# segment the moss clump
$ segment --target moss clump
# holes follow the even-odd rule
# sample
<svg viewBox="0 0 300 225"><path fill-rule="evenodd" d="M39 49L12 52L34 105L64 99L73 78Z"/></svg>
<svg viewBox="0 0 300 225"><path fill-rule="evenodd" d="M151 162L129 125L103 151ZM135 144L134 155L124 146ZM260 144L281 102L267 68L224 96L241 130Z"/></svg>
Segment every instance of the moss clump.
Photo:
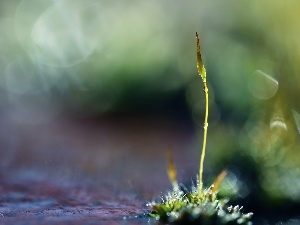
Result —
<svg viewBox="0 0 300 225"><path fill-rule="evenodd" d="M236 206L235 207L227 205L228 201L227 199L217 199L217 194L219 185L226 175L227 171L223 171L209 188L205 189L203 187L202 178L207 136L208 122L208 90L206 78L206 70L203 63L200 51L200 43L197 32L196 35L197 55L197 65L198 73L201 77L203 82L204 88L203 90L205 94L205 106L204 131L202 151L199 166L199 178L196 186L192 186L191 191L185 192L180 189L176 177L176 171L172 156L169 151L168 158L168 168L167 170L169 178L173 186L173 190L163 197L161 202L152 202L148 204L153 210L149 215L162 222L176 224L190 224L213 225L234 225L236 224L251 225L250 220L253 214L253 213L242 214L242 207Z"/></svg>
<svg viewBox="0 0 300 225"><path fill-rule="evenodd" d="M251 225L250 219L254 213L243 214L242 209L244 207L235 206L235 207L227 205L228 201L227 199L217 199L217 193L213 189L213 184L212 186L203 190L199 195L198 191L198 187L193 186L190 192L185 192L179 189L175 189L167 194L162 200L161 202L152 202L148 204L153 210L149 215L155 219L165 223L180 224L223 225L234 225L236 224Z"/></svg>

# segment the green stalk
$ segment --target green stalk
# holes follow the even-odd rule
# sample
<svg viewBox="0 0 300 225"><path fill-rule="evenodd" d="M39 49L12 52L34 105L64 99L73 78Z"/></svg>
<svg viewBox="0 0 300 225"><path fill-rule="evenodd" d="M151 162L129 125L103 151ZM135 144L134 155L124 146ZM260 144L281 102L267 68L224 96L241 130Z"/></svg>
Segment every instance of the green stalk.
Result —
<svg viewBox="0 0 300 225"><path fill-rule="evenodd" d="M198 193L201 194L203 186L203 168L205 155L206 147L207 134L208 126L208 89L206 81L206 70L203 63L201 56L200 49L200 45L199 38L197 32L196 33L197 55L197 65L198 73L201 77L203 82L204 87L205 99L205 112L204 127L203 142L202 151L200 159L199 174L199 180Z"/></svg>
<svg viewBox="0 0 300 225"><path fill-rule="evenodd" d="M206 147L207 134L208 126L208 90L206 82L203 82L204 84L205 100L206 98L205 106L206 110L205 111L205 116L204 125L203 129L204 129L203 139L203 143L201 156L200 160L199 175L199 185L198 189L199 193L201 193L203 185L203 168L205 155Z"/></svg>

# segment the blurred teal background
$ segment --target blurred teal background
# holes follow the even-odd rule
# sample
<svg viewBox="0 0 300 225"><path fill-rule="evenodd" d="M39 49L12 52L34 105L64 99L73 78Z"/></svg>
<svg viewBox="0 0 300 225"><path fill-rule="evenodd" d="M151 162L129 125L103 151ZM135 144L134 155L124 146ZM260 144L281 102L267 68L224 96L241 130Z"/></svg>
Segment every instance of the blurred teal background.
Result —
<svg viewBox="0 0 300 225"><path fill-rule="evenodd" d="M23 1L6 1L1 4L1 44L2 48L1 61L1 87L9 102L17 102L20 98L29 96L40 98L44 96L46 101L57 94L77 109L82 109L86 112L98 113L128 110L139 108L155 108L157 104L163 104L182 90L186 91L187 101L194 110L201 99L201 81L196 77L194 31L200 32L203 55L210 74L212 105L216 97L224 107L246 116L256 102L254 93L263 83L253 81L252 73L259 69L272 76L284 85L286 83L290 85L291 90L296 90L298 64L299 44L298 3L293 1L287 3L263 1L265 2L246 1L241 4L237 1L228 1L221 3L214 1L191 1L187 4L173 1L153 1L149 2L131 1L124 3L114 1L110 2L90 0L86 1L69 1L25 0ZM218 90L217 98L212 90ZM214 109L218 115L218 109Z"/></svg>
<svg viewBox="0 0 300 225"><path fill-rule="evenodd" d="M300 204L300 153L299 149L300 113L299 97L300 79L300 40L300 2L295 0L287 1L230 0L226 1L175 1L167 0L139 1L63 0L59 1L41 0L13 0L0 2L0 107L12 120L22 124L46 123L61 114L68 114L79 117L95 118L103 115L144 114L162 114L171 115L178 114L181 119L191 121L196 129L197 141L193 142L194 156L201 143L204 106L204 98L201 79L197 76L195 54L195 31L199 33L204 61L207 70L210 95L210 107L208 149L206 165L210 169L208 173L215 174L227 166L232 173L224 183L224 193L233 190L240 190L242 198L253 197L257 202L283 209L287 204ZM250 192L253 184L256 190Z"/></svg>

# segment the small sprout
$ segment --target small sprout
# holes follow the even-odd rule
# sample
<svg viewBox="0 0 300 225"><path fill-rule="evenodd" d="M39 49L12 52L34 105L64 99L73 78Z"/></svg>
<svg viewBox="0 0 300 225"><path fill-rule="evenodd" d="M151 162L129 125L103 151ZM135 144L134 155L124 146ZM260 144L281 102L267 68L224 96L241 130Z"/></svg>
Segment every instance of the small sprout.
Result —
<svg viewBox="0 0 300 225"><path fill-rule="evenodd" d="M152 212L148 214L161 222L181 225L182 224L230 225L240 224L247 225L251 225L250 220L253 214L253 213L242 214L243 207L238 205L236 206L227 206L228 200L226 199L218 199L217 194L221 183L227 174L226 170L221 172L209 188L203 188L203 182L202 178L203 174L203 167L205 155L208 121L208 89L206 81L206 71L201 57L200 48L200 44L198 35L196 32L197 56L197 66L198 72L201 77L203 82L206 101L205 117L204 122L204 133L202 150L200 160L199 173L197 177L197 183L190 188L190 190L181 190L178 184L176 176L176 170L172 155L169 150L167 154L167 171L169 179L174 189L163 196L160 202L153 202L146 204L152 208Z"/></svg>
<svg viewBox="0 0 300 225"><path fill-rule="evenodd" d="M172 185L174 190L177 189L179 189L178 183L176 177L176 169L175 164L173 160L173 156L171 151L170 149L167 153L167 160L168 164L167 171L169 179Z"/></svg>
<svg viewBox="0 0 300 225"><path fill-rule="evenodd" d="M199 190L199 194L202 190L203 184L203 168L205 155L206 145L207 134L208 124L208 89L206 81L206 70L203 63L200 50L200 43L197 31L196 33L196 37L197 53L196 51L197 65L198 73L201 77L203 82L205 97L205 114L204 125L203 144L202 151L200 159L199 174L199 183L200 185L198 186Z"/></svg>
<svg viewBox="0 0 300 225"><path fill-rule="evenodd" d="M218 176L214 182L212 186L212 192L217 192L221 183L225 177L228 173L226 170L223 170Z"/></svg>

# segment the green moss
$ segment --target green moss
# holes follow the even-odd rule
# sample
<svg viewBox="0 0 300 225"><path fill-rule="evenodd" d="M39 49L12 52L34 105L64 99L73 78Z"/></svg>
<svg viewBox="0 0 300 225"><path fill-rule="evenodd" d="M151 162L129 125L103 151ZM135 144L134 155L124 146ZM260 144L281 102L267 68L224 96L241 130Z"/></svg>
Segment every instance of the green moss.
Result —
<svg viewBox="0 0 300 225"><path fill-rule="evenodd" d="M198 73L201 77L203 82L205 97L205 108L204 131L202 152L201 154L199 166L199 178L196 186L192 186L191 191L187 192L182 191L179 186L176 177L176 170L171 153L168 154L168 168L167 170L169 178L173 186L173 190L163 197L162 202L152 202L148 204L152 209L152 211L149 215L162 222L176 224L190 224L213 225L233 225L238 224L251 225L250 220L253 214L253 213L242 214L242 207L236 206L235 207L227 205L228 201L227 199L218 199L217 196L218 188L221 182L228 173L224 170L216 179L214 183L209 188L203 189L203 183L202 179L206 145L208 122L208 90L206 78L206 70L203 63L200 51L200 41L197 33L196 32L197 58L197 65Z"/></svg>
<svg viewBox="0 0 300 225"><path fill-rule="evenodd" d="M197 187L193 186L191 191L186 193L179 189L175 189L167 194L162 200L161 202L152 202L148 204L153 210L149 215L157 220L165 223L180 224L194 224L217 225L241 224L246 225L251 225L250 219L254 213L243 214L242 209L244 207L235 206L235 207L227 205L228 201L227 199L217 199L217 194L213 191L212 187L205 189L199 194Z"/></svg>

